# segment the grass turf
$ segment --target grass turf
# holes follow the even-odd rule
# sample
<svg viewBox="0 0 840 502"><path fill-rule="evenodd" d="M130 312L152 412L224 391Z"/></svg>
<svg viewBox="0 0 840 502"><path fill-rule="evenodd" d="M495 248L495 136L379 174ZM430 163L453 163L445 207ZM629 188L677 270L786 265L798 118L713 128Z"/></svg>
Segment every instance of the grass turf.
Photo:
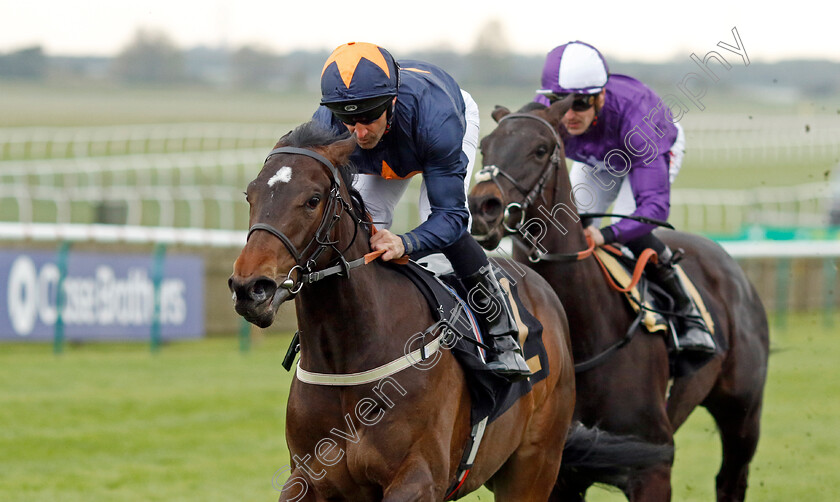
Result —
<svg viewBox="0 0 840 502"><path fill-rule="evenodd" d="M259 501L275 500L278 494L272 487L273 474L288 462L284 441L284 417L290 377L279 365L289 335L273 335L255 341L250 352L241 354L235 337L170 344L153 356L145 345L112 343L69 346L61 356L54 356L48 344L2 344L0 353L0 501L152 500ZM839 393L840 376L834 365L840 354L830 329L815 315L788 318L787 329L773 331L773 352L764 412L762 438L750 478L749 499L762 501L827 500L840 491L840 478L835 471L840 435L833 423L840 409L835 397ZM712 500L720 449L714 425L705 410L698 410L678 433L673 500L689 501ZM622 495L595 488L590 491L590 501L624 500ZM489 492L483 489L462 500L492 500Z"/></svg>
<svg viewBox="0 0 840 502"><path fill-rule="evenodd" d="M60 357L50 356L44 345L1 346L0 424L0 500L233 500L270 500L272 473L284 464L283 428L288 381L279 365L280 342L273 339L244 356L237 351L235 339L213 340L169 345L153 357L145 346L133 344L112 344L71 347Z"/></svg>

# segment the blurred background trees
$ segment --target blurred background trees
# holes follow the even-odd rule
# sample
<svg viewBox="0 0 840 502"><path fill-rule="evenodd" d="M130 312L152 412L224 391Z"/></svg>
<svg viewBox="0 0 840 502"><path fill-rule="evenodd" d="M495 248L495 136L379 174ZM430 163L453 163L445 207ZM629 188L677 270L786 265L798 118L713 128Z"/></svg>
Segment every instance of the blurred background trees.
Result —
<svg viewBox="0 0 840 502"><path fill-rule="evenodd" d="M46 54L41 46L26 47L0 55L0 79L65 83L70 79L108 81L120 84L145 85L183 85L277 91L314 91L318 89L318 78L328 51L298 51L280 54L270 48L251 45L239 47L178 47L168 34L159 30L143 29L137 31L129 43L113 57L74 57ZM437 64L447 70L466 89L477 87L537 87L545 54L518 54L510 51L511 44L501 20L489 20L479 30L471 49L466 54L445 46L431 47L394 55L399 59L421 59ZM795 60L774 63L750 62L749 71L732 71L715 86L719 92L736 92L779 102L840 95L840 63L822 60ZM658 63L610 60L610 71L632 75L656 89L671 89L686 73L699 71L686 54L670 61ZM545 47L546 54L553 47Z"/></svg>
<svg viewBox="0 0 840 502"><path fill-rule="evenodd" d="M137 31L133 39L117 55L113 60L110 67L113 77L121 82L154 83L158 84L183 82L185 76L185 61L184 54L166 33L158 30L141 29Z"/></svg>
<svg viewBox="0 0 840 502"><path fill-rule="evenodd" d="M34 46L21 49L10 53L6 55L0 55L0 77L4 77L25 80L38 80L44 78L48 64L48 60L41 46Z"/></svg>

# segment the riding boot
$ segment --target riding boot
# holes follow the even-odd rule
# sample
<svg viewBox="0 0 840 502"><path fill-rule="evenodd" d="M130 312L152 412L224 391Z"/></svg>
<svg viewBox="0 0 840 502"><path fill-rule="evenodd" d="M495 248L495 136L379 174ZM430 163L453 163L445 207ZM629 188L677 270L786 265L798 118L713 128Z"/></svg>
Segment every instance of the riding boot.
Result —
<svg viewBox="0 0 840 502"><path fill-rule="evenodd" d="M670 260L662 260L662 263L655 264L648 268L649 272L648 277L661 287L674 301L674 311L677 316L676 322L678 351L686 351L711 354L715 352L715 343L706 324L697 307L686 290L675 268Z"/></svg>
<svg viewBox="0 0 840 502"><path fill-rule="evenodd" d="M480 325L489 339L492 350L487 351L486 359L488 368L512 381L517 381L528 377L531 373L524 359L522 351L516 340L519 330L516 322L507 296L494 275L490 266L485 266L477 272L462 279L468 291L468 302L471 308L476 312Z"/></svg>

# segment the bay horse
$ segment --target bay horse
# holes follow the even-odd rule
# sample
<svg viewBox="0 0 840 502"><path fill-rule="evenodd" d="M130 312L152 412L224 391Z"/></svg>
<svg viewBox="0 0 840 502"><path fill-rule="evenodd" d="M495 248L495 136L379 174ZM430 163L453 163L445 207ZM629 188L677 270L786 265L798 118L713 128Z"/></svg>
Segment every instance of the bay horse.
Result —
<svg viewBox="0 0 840 502"><path fill-rule="evenodd" d="M368 226L360 197L351 195L350 172L344 167L356 145L354 138L338 139L308 122L280 140L245 193L250 206L250 233L229 281L237 312L259 327L271 325L279 305L294 294L300 337L300 360L287 403L286 440L294 465L279 500L349 500L422 501L443 500L457 472L471 428L470 397L463 372L450 350L437 350L435 364L408 368L367 384L321 385L301 382L301 371L340 377L378 368L403 357L412 336L425 330L435 322L427 303L415 286L392 265L358 262L370 250ZM550 367L549 375L487 427L471 471L458 492L463 495L486 484L499 500L545 501L558 475L564 443L571 423L575 399L574 375L567 321L560 301L542 278L531 272L518 284L522 302L541 323Z"/></svg>
<svg viewBox="0 0 840 502"><path fill-rule="evenodd" d="M637 326L629 343L617 350L636 316L622 294L610 289L595 258L583 258L588 245L577 210L566 165L561 120L570 104L560 100L548 108L532 103L515 113L498 106L492 115L499 125L481 141L485 179L474 186L469 196L474 235L485 248L494 249L506 234L520 241L513 249L513 259L527 263L551 284L565 307L571 331L574 360L591 368L577 373L575 419L613 433L632 434L655 443L673 444L673 435L699 404L708 409L717 424L722 444L722 463L715 482L718 501L741 501L745 498L749 466L758 442L763 393L767 372L769 337L765 310L754 288L735 261L717 244L705 238L680 232L657 230L657 235L673 250L681 248L686 252L681 264L701 294L725 349L694 373L670 380L668 351L661 337L644 334ZM665 463L636 475L623 490L629 501L670 501L671 461ZM550 500L582 500L590 483L584 479L563 479L562 475ZM545 232L521 228L538 218ZM550 259L542 259L532 253L535 242Z"/></svg>
<svg viewBox="0 0 840 502"><path fill-rule="evenodd" d="M269 154L257 178L248 185L246 197L250 205L250 234L229 280L236 311L252 323L265 328L272 323L280 304L294 296L300 336L300 360L287 402L286 439L293 465L281 491L280 501L362 500L429 501L464 495L485 484L499 501L545 501L554 487L561 466L608 484L622 485L628 476L673 456L673 449L571 423L576 398L568 323L563 306L545 279L520 266L517 285L523 306L541 322L549 375L487 426L467 478L459 476L467 438L477 429L471 426L471 399L463 370L450 351L427 348L426 360L410 344L435 321L425 300L415 286L391 265L369 260L369 221L359 194L351 189L351 170L345 165L356 144L354 138L339 139L310 121L283 137ZM495 262L513 277L510 264Z"/></svg>

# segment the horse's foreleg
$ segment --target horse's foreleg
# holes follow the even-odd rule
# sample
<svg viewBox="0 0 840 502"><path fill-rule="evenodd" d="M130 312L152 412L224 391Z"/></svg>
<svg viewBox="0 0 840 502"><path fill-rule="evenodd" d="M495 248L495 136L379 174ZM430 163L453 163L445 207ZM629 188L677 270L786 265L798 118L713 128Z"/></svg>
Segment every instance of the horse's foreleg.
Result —
<svg viewBox="0 0 840 502"><path fill-rule="evenodd" d="M296 468L291 471L286 481L281 484L277 480L273 480L274 489L280 492L280 496L277 502L315 502L320 500L315 491L311 485L309 479L298 469Z"/></svg>
<svg viewBox="0 0 840 502"><path fill-rule="evenodd" d="M397 473L388 486L384 487L383 502L395 502L432 501L441 500L444 494L437 489L428 462L416 455L410 455L406 461L401 465Z"/></svg>
<svg viewBox="0 0 840 502"><path fill-rule="evenodd" d="M562 439L557 446L531 445L520 448L493 478L493 490L496 502L521 501L527 501L540 502L548 500L555 484L560 466L560 457L559 453L562 449ZM547 455L551 451L554 455Z"/></svg>
<svg viewBox="0 0 840 502"><path fill-rule="evenodd" d="M558 479L548 499L548 502L585 502L585 498L586 492L591 485L587 484L576 484L564 479Z"/></svg>

